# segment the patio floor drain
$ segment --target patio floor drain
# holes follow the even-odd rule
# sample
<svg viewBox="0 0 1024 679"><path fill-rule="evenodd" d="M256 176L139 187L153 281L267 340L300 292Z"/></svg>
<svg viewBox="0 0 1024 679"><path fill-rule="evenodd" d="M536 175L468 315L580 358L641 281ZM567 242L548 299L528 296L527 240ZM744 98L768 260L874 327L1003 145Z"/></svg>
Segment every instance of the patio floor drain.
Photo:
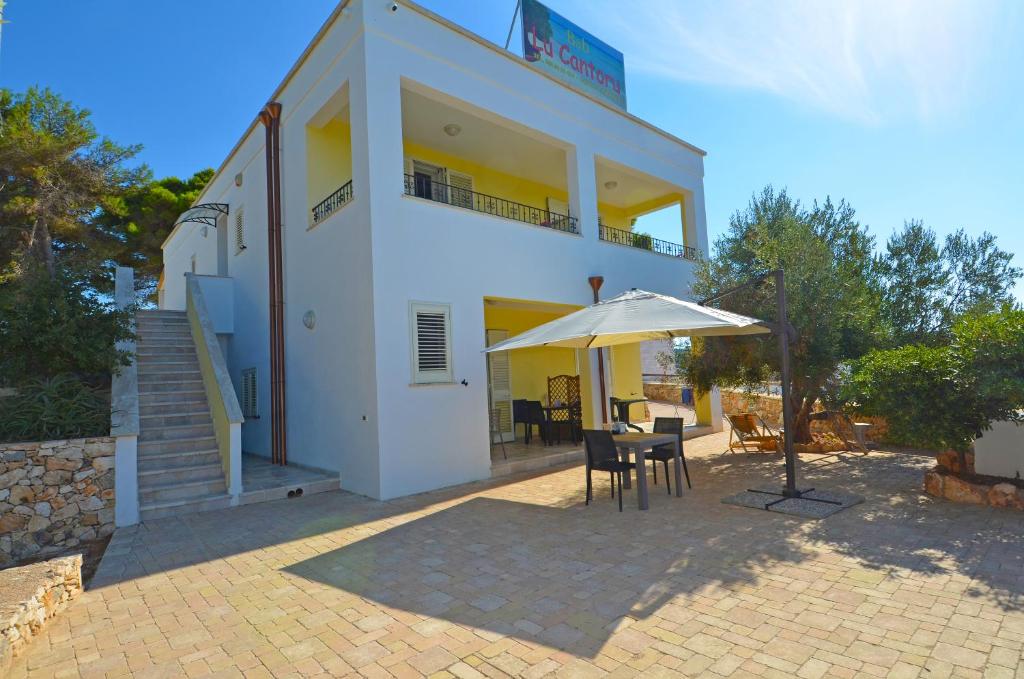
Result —
<svg viewBox="0 0 1024 679"><path fill-rule="evenodd" d="M778 493L762 492L755 490L747 490L722 499L722 503L751 508L812 519L821 519L865 501L862 496L838 491L816 490L806 493L806 497L829 502L818 502L811 499L790 498L779 501Z"/></svg>

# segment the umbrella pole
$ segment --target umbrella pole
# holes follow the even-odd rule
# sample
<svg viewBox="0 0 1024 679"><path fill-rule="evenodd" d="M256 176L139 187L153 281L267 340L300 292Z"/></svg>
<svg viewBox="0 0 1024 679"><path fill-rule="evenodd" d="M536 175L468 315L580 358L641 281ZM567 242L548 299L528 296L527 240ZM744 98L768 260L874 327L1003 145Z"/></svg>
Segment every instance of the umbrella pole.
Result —
<svg viewBox="0 0 1024 679"><path fill-rule="evenodd" d="M607 409L607 402L603 350L602 348L597 348L598 359L599 385L601 409L601 424L603 425L608 422ZM603 276L591 276L587 279L592 289L594 303L599 302L599 291L603 283Z"/></svg>

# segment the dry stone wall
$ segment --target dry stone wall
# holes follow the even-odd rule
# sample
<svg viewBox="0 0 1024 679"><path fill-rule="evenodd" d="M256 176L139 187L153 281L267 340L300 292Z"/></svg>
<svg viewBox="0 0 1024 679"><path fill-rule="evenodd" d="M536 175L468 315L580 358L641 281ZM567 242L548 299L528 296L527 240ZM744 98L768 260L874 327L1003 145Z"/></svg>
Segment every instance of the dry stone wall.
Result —
<svg viewBox="0 0 1024 679"><path fill-rule="evenodd" d="M82 591L82 556L77 554L48 561L0 571L0 676L6 676L15 655L19 654L34 636L38 635L43 626Z"/></svg>
<svg viewBox="0 0 1024 679"><path fill-rule="evenodd" d="M114 438L96 438L0 444L0 568L25 560L66 552L84 542L108 535L114 531Z"/></svg>

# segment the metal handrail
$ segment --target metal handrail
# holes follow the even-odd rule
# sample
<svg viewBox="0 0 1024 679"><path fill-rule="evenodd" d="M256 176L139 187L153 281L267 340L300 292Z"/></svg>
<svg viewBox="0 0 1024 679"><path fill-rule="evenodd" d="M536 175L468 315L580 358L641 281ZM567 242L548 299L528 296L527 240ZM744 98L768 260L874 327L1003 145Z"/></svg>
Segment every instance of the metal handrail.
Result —
<svg viewBox="0 0 1024 679"><path fill-rule="evenodd" d="M574 234L579 234L577 218L519 203L502 198L480 193L464 188L415 176L410 174L405 174L405 194L439 202L462 208Z"/></svg>
<svg viewBox="0 0 1024 679"><path fill-rule="evenodd" d="M353 194L352 179L347 182L325 199L312 208L313 225L318 224L352 200Z"/></svg>
<svg viewBox="0 0 1024 679"><path fill-rule="evenodd" d="M600 240L617 244L651 251L661 254L697 262L699 252L696 248L654 238L650 235L611 227L603 224L599 224L599 234Z"/></svg>

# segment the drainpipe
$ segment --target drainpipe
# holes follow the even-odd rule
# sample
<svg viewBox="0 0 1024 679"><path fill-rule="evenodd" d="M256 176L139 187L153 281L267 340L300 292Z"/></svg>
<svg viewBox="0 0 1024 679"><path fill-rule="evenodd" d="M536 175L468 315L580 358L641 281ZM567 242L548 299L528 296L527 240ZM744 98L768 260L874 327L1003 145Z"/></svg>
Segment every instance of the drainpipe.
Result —
<svg viewBox="0 0 1024 679"><path fill-rule="evenodd" d="M281 184L280 149L280 123L281 105L277 102L269 102L259 114L259 118L266 131L265 149L267 177L268 235L268 271L270 331L270 343L272 462L281 465L287 464L284 328Z"/></svg>
<svg viewBox="0 0 1024 679"><path fill-rule="evenodd" d="M597 348L598 357L599 385L600 394L602 425L608 421L607 412L607 400L606 393L603 348ZM594 303L599 302L599 292L604 280L602 276L591 276L587 279L592 289Z"/></svg>

